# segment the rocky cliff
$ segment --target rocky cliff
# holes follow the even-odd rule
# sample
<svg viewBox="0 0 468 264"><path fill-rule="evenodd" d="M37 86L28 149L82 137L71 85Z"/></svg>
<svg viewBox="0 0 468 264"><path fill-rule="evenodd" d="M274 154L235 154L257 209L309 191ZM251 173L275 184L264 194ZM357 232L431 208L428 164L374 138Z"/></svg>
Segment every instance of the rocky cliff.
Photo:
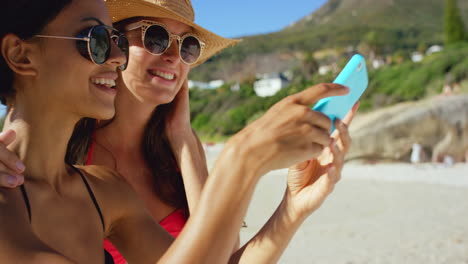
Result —
<svg viewBox="0 0 468 264"><path fill-rule="evenodd" d="M357 116L350 128L350 133L353 139L353 144L347 156L348 160L356 159L409 161L412 147L415 142L421 145L428 159L440 160L446 155L452 156L455 161L463 161L468 150L468 95L453 95L451 96L438 96L416 102L408 102L381 109L371 113L362 114Z"/></svg>

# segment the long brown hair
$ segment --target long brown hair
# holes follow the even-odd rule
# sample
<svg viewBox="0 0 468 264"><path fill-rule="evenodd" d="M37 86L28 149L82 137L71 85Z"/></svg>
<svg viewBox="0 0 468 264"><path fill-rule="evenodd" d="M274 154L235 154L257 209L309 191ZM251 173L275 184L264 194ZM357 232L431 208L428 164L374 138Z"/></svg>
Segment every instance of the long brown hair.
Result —
<svg viewBox="0 0 468 264"><path fill-rule="evenodd" d="M170 103L159 106L154 110L145 130L144 136L142 140L142 149L147 164L153 174L155 186L154 187L155 192L163 202L176 208L182 208L187 216L189 215L188 204L182 176L165 131L166 117L174 103Z"/></svg>
<svg viewBox="0 0 468 264"><path fill-rule="evenodd" d="M166 116L173 104L169 103L156 107L146 125L141 144L141 148L147 165L150 169L154 182L153 190L160 200L173 207L182 209L187 216L189 216L188 204L184 185L181 173L170 145L169 141L165 132L165 124ZM66 161L71 164L84 164L91 145L94 131L99 128L95 119L88 118L84 118L77 123L67 148Z"/></svg>

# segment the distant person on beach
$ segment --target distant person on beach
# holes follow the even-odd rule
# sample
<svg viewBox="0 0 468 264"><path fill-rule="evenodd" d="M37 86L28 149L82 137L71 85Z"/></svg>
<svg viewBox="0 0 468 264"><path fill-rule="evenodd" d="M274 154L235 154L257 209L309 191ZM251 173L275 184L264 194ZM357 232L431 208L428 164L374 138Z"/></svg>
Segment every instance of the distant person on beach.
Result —
<svg viewBox="0 0 468 264"><path fill-rule="evenodd" d="M300 163L292 168L288 177L288 189L281 205L262 231L236 256L248 259L253 263L270 263L277 259L302 221L318 208L340 177L343 159L350 142L347 128L355 112L355 107L344 123L337 122L338 131L331 140L327 132L331 128L330 120L319 113L311 111L308 107L320 98L345 94L347 90L338 85L322 84L286 98L230 140L207 181L202 194L200 185L196 209L190 211L191 216L186 229L166 253L172 238L152 224L158 216L151 203L145 203L152 218L148 216L126 184L130 183L145 202L145 193L138 186L139 176L128 179L101 167L77 167L64 163L67 143L79 118L110 119L114 113L113 104L116 69L128 67L131 83L135 83L132 74L137 74L144 61L127 61L125 39L117 30L105 25L111 21L104 15L102 2L97 0L56 1L53 9L35 1L22 1L22 6L13 1L8 0L6 11L1 17L7 21L11 18L19 19L23 28L7 27L1 31L3 65L1 76L12 76L10 81L2 79L2 97L9 107L5 129L14 129L19 137L9 130L2 135L4 144L25 161L23 165L2 146L1 152L8 167L2 177L8 180L8 175L23 173L27 176L26 183L18 190L1 190L2 202L1 248L13 248L0 253L0 258L6 261L27 259L35 254L46 262L67 263L69 259L84 263L94 263L104 255L98 250L103 237L109 237L129 258L130 263L161 258L178 262L225 262L232 251L237 234L255 185L260 176L273 169L281 168L323 154L320 158ZM198 143L184 137L174 161L183 164L187 160L188 171L198 171L193 166L207 166L192 160L202 157ZM116 156L110 155L97 164L109 162L112 168L122 173L145 175L145 171L130 162L141 161L151 164L158 159L148 161L133 152L133 157L120 149L116 153L129 159L130 168L121 165ZM174 40L172 49L167 48L159 57L148 57L169 64L175 63L181 68L184 62ZM176 83L186 88L186 78L171 82L177 75L155 69L151 73L168 86L176 88ZM121 94L137 99L128 92L124 76L117 81L117 105ZM180 34L196 26L186 28L169 19L163 21ZM144 48L137 38L130 38L130 54ZM182 125L188 121L186 110L173 129L188 128ZM184 107L188 106L186 93L175 99ZM130 142L125 134L118 138L117 147ZM141 110L148 107L138 99L133 106ZM87 236L80 240L64 240L64 233L69 237ZM107 127L120 123L118 114ZM144 28L147 32L151 28L145 24L129 31ZM166 188L143 182L147 187ZM112 153L102 145L101 153ZM144 22L164 28L159 20L155 24ZM187 151L191 146L195 146L195 153ZM321 162L332 156L330 164ZM129 109L133 118L140 117ZM49 191L45 186L52 186L55 191ZM109 134L103 141L112 140ZM170 110L168 116L178 114ZM73 192L67 192L67 187L72 187ZM77 203L66 203L69 198ZM79 214L80 225L75 224ZM183 175L184 165L179 166ZM153 140L159 134L151 134ZM150 143L143 147L155 147ZM84 42L86 49L79 48ZM15 185L23 183L16 179ZM275 241L273 246L267 241Z"/></svg>
<svg viewBox="0 0 468 264"><path fill-rule="evenodd" d="M411 156L410 159L411 163L416 164L423 162L423 149L421 145L417 143L414 143L412 146Z"/></svg>
<svg viewBox="0 0 468 264"><path fill-rule="evenodd" d="M453 94L453 89L451 85L449 84L445 84L443 87L443 89L442 94L446 96L454 95Z"/></svg>

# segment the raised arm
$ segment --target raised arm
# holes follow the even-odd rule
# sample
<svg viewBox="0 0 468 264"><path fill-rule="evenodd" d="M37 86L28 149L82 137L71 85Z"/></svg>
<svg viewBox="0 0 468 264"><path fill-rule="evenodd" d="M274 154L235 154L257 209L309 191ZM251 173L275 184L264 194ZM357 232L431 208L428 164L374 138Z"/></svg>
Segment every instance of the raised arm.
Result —
<svg viewBox="0 0 468 264"><path fill-rule="evenodd" d="M165 132L168 138L178 164L181 171L190 212L192 212L200 198L203 187L208 176L205 154L203 150L202 146L198 137L191 127L190 116L188 82L186 80L172 103L172 108L166 117Z"/></svg>
<svg viewBox="0 0 468 264"><path fill-rule="evenodd" d="M279 206L272 216L259 232L242 248L232 257L230 263L276 263L286 248L290 240L306 218L312 213L317 210L332 191L336 183L339 181L344 163L344 157L348 150L351 143L351 139L347 128L350 124L357 110L358 106L357 104L344 119L343 122L337 120L335 125L338 129L333 135L333 141L318 158L299 163L289 169L287 187L284 197Z"/></svg>
<svg viewBox="0 0 468 264"><path fill-rule="evenodd" d="M163 257L160 262L177 263L227 263L231 254L231 249L235 241L255 187L260 177L271 170L288 167L296 163L318 156L331 141L327 131L330 126L329 119L318 113L312 111L308 107L323 97L344 95L348 92L344 87L332 84L322 84L308 89L302 92L284 99L275 105L262 117L248 126L228 141L223 151L211 171L196 209L182 232Z"/></svg>
<svg viewBox="0 0 468 264"><path fill-rule="evenodd" d="M202 144L198 136L191 126L190 117L188 82L186 80L172 103L172 108L166 117L166 134L169 139L173 151L177 160L178 165L181 170L181 174L183 179L190 212L192 213L197 203L200 199L202 190L208 176L207 162L205 152ZM233 248L233 251L239 250L240 238L239 236Z"/></svg>

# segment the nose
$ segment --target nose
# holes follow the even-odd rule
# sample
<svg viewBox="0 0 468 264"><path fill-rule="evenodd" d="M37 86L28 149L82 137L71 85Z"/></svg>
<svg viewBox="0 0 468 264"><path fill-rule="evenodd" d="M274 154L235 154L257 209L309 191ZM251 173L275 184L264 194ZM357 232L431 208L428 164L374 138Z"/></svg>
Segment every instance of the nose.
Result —
<svg viewBox="0 0 468 264"><path fill-rule="evenodd" d="M179 52L179 43L177 39L175 38L173 38L171 44L167 50L161 55L162 57L165 61L173 63L180 59Z"/></svg>
<svg viewBox="0 0 468 264"><path fill-rule="evenodd" d="M113 67L117 67L116 68L127 63L127 57L124 52L120 49L115 41L111 41L111 50L109 58L106 63L107 64Z"/></svg>

